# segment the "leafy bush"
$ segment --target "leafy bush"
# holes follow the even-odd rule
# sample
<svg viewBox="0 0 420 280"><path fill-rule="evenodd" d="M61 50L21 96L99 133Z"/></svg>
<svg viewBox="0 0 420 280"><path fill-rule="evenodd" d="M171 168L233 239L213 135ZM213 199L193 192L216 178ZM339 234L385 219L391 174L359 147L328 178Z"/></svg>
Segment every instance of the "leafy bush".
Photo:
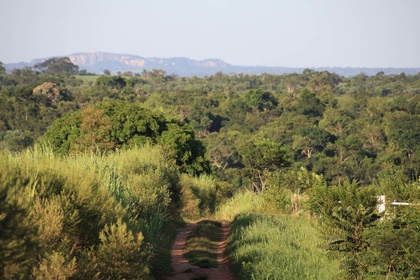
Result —
<svg viewBox="0 0 420 280"><path fill-rule="evenodd" d="M42 260L39 267L35 269L34 273L35 279L55 280L59 279L60 280L65 280L71 278L75 274L77 270L76 265L76 258L74 257L70 260L61 253L52 251L52 253L47 253Z"/></svg>
<svg viewBox="0 0 420 280"><path fill-rule="evenodd" d="M383 220L378 222L374 227L367 229L366 234L366 238L370 245L369 250L363 254L363 258L368 266L367 278L378 279L378 278L397 279L420 279L420 268L419 264L420 256L420 210L416 206L409 208L404 208L396 210L395 216L388 217Z"/></svg>
<svg viewBox="0 0 420 280"><path fill-rule="evenodd" d="M376 191L371 188L360 188L354 183L347 182L342 185L335 186L319 185L314 188L311 193L311 205L313 213L317 213L320 223L320 229L324 233L328 240L327 248L336 255L341 258L346 269L350 276L355 279L361 278L366 272L366 264L362 261L361 254L367 250L369 245L366 239L365 230L371 226L380 218L376 208Z"/></svg>
<svg viewBox="0 0 420 280"><path fill-rule="evenodd" d="M29 176L15 169L13 165L9 164L7 156L0 152L0 251L0 263L1 273L0 278L7 279L24 279L29 277L31 270L36 264L37 253L39 246L39 239L37 235L37 229L33 220L28 217L30 212L30 193L31 189L35 184L35 180Z"/></svg>
<svg viewBox="0 0 420 280"><path fill-rule="evenodd" d="M147 277L149 273L148 262L149 255L143 243L143 237L141 233L134 234L126 227L128 226L119 219L118 219L116 224L106 225L103 231L101 231L100 236L101 243L96 250L91 251L90 255L92 262L95 279L143 279Z"/></svg>

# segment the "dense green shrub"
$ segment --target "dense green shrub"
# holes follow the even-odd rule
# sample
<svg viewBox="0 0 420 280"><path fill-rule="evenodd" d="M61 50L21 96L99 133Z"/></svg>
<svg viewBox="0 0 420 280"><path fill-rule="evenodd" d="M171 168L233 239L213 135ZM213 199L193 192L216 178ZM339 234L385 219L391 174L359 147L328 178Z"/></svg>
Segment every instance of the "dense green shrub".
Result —
<svg viewBox="0 0 420 280"><path fill-rule="evenodd" d="M320 184L314 187L310 193L312 212L316 214L319 219L321 232L323 232L328 241L327 249L342 260L343 264L351 278L358 279L362 278L367 270L366 265L362 259L362 254L368 250L369 244L366 238L365 230L373 225L380 217L376 208L377 203L375 190L371 188L359 188L356 183L344 182L344 185L332 186L328 186L325 184Z"/></svg>
<svg viewBox="0 0 420 280"><path fill-rule="evenodd" d="M104 229L100 234L101 243L96 250L91 252L90 256L92 260L92 268L95 273L94 275L94 279L145 279L149 275L148 260L151 256L149 254L148 249L143 242L143 237L141 233L134 234L128 229L126 224L119 218L116 224L106 225Z"/></svg>
<svg viewBox="0 0 420 280"><path fill-rule="evenodd" d="M402 208L394 209L392 215L390 212L383 220L379 221L372 227L366 230L366 238L370 245L369 250L363 254L363 258L368 267L366 275L366 279L376 279L380 278L395 279L420 279L420 273L420 210L415 206L402 206Z"/></svg>

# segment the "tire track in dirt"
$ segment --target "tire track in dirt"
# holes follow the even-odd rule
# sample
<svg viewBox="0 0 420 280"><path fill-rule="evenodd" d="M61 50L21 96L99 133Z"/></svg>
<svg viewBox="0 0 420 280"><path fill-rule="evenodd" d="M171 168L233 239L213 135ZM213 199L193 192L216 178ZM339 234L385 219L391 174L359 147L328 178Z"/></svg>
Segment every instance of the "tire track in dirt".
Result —
<svg viewBox="0 0 420 280"><path fill-rule="evenodd" d="M205 277L209 280L234 280L235 278L231 270L230 269L227 257L224 253L227 243L227 239L230 232L230 225L226 223L222 223L222 238L217 244L217 254L218 268L202 268L192 265L185 259L183 255L188 235L197 225L197 223L187 223L185 228L178 230L175 242L172 246L171 254L172 260L173 275L165 279L170 280L190 280L194 278Z"/></svg>

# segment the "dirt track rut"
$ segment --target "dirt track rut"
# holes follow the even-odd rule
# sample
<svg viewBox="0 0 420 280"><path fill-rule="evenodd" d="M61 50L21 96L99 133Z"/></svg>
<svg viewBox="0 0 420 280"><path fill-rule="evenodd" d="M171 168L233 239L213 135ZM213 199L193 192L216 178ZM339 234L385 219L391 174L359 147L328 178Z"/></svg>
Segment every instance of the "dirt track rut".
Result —
<svg viewBox="0 0 420 280"><path fill-rule="evenodd" d="M222 231L223 233L221 241L217 243L217 248L218 255L217 259L219 266L216 268L201 268L190 264L183 256L185 245L188 235L197 225L196 223L187 223L185 228L178 230L177 236L172 248L172 259L173 275L165 279L168 280L189 280L206 276L208 280L231 280L236 279L230 269L227 258L224 253L227 238L230 232L230 225L226 223L222 223Z"/></svg>

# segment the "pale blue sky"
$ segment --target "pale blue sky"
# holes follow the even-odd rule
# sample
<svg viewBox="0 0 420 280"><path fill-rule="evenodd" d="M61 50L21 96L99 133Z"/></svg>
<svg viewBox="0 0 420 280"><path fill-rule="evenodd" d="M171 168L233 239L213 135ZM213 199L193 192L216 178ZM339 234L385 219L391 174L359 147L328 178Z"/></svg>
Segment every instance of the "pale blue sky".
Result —
<svg viewBox="0 0 420 280"><path fill-rule="evenodd" d="M188 57L194 59L218 58L235 65L303 67L339 66L344 67L420 67L420 0L223 0L71 0L0 0L0 60L5 63L27 61L37 58L71 54L72 53L101 51L134 54L146 57Z"/></svg>

